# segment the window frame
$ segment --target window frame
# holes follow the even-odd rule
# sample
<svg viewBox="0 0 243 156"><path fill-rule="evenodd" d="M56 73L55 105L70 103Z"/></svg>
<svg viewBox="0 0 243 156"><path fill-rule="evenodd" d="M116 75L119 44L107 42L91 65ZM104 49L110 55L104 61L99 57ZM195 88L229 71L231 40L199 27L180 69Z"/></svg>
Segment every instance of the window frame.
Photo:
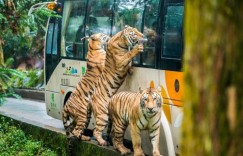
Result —
<svg viewBox="0 0 243 156"><path fill-rule="evenodd" d="M184 6L184 0L159 0L158 12L156 29L157 36L155 42L155 56L154 64L150 65L143 65L144 59L141 53L140 56L140 60L139 64L132 64L136 67L140 67L158 69L166 70L181 71L182 67L183 51L183 42L184 44L183 37L183 32L182 33L182 48L181 55L179 58L175 58L162 56L163 44L163 31L165 24L165 15L166 11L165 8L171 5L179 5ZM114 33L112 28L115 25L114 20L114 12L116 11L114 8L117 2L116 0L112 0L111 17L110 16L111 24L110 30L111 34L110 35ZM146 6L148 2L149 1L145 1L144 10L142 17L141 31L143 32L144 30L146 11ZM90 4L89 0L86 1L85 19L84 24L86 25L87 18L89 14L88 12L88 8ZM82 58L72 57L60 56L61 58L77 60L81 60L86 61L85 56ZM83 40L84 43L88 41L84 40ZM184 12L183 14L183 19L184 17ZM183 30L183 26L182 25L182 30ZM85 49L85 46L82 47ZM83 52L85 53L84 56L87 52ZM58 42L61 43L61 42L62 41ZM60 37L61 39L61 34Z"/></svg>
<svg viewBox="0 0 243 156"><path fill-rule="evenodd" d="M165 25L165 17L167 10L168 6L183 6L184 8L184 0L165 0L163 4L161 4L160 14L159 25L159 33L160 39L157 44L158 45L159 45L157 49L158 58L157 59L158 64L157 68L164 70L179 71L183 70L182 69L182 64L184 51L184 47L183 28L184 11L183 10L182 28L182 34L181 38L182 46L181 53L180 57L178 57L162 56L164 43L164 39L163 32Z"/></svg>

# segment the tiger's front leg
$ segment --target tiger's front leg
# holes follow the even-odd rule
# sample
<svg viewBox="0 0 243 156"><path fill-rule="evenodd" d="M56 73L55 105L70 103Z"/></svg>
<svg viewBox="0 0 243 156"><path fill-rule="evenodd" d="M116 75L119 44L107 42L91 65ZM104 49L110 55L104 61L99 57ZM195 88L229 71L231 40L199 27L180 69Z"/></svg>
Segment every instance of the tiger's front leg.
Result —
<svg viewBox="0 0 243 156"><path fill-rule="evenodd" d="M132 123L131 125L130 123L131 129L131 135L133 146L134 152L134 156L145 156L141 147L141 144L140 131L138 128L136 123Z"/></svg>
<svg viewBox="0 0 243 156"><path fill-rule="evenodd" d="M124 70L125 66L127 66L136 55L144 50L143 44L139 44L137 45L130 51L126 53L122 56L118 55L119 56L115 56L116 64L116 68L119 70Z"/></svg>
<svg viewBox="0 0 243 156"><path fill-rule="evenodd" d="M160 156L159 147L159 138L160 128L159 128L155 131L151 130L149 133L149 138L150 136L151 143L153 147L153 156Z"/></svg>

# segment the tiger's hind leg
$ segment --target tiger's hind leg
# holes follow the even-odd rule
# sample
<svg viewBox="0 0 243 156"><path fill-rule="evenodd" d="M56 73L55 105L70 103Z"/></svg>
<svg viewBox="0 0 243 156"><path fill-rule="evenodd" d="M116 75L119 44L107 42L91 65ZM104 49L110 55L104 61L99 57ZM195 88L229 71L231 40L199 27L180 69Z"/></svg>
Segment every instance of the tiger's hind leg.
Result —
<svg viewBox="0 0 243 156"><path fill-rule="evenodd" d="M107 114L103 114L99 116L95 117L96 121L96 124L93 134L98 142L99 145L103 146L107 146L107 142L102 138L102 133L103 131L106 127L108 123L108 114L107 116L108 112Z"/></svg>
<svg viewBox="0 0 243 156"><path fill-rule="evenodd" d="M78 138L84 141L89 141L91 138L88 136L83 135L83 131L85 127L86 121L85 123L86 118L85 120L83 119L79 116L76 121L76 125L72 132L73 135Z"/></svg>
<svg viewBox="0 0 243 156"><path fill-rule="evenodd" d="M123 143L124 134L127 126L126 125L122 125L122 122L118 123L117 121L115 124L114 122L113 131L114 135L112 140L113 144L113 147L118 150L121 154L122 155L130 154L131 152L131 150L125 147ZM117 120L118 122L118 119Z"/></svg>

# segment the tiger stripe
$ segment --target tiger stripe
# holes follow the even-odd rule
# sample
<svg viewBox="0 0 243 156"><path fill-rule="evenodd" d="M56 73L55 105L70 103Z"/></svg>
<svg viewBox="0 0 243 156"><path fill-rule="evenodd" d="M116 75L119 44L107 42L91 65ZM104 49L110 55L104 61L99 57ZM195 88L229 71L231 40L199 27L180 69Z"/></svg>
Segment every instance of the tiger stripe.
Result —
<svg viewBox="0 0 243 156"><path fill-rule="evenodd" d="M87 69L86 73L83 77L78 83L75 89L65 104L64 109L62 113L63 124L66 131L66 134L69 135L71 131L73 135L78 138L84 140L90 140L90 138L86 136L82 136L83 130L88 126L90 118L91 118L91 106L89 106L90 99L96 87L97 83L98 80L105 65L105 61L106 53L105 49L103 47L107 44L110 37L104 34L100 33L92 35L89 41L89 50L87 54ZM69 116L73 119L72 123L69 124Z"/></svg>
<svg viewBox="0 0 243 156"><path fill-rule="evenodd" d="M149 88L141 92L136 93L128 92L120 92L114 95L111 99L108 105L108 109L111 123L110 121L107 132L108 134L108 138L110 139L112 133L113 135L112 141L114 148L119 150L122 155L130 153L130 150L123 146L123 141L125 130L129 124L131 129L131 134L134 151L134 155L142 155L140 132L143 130L148 130L150 140L153 146L153 155L160 155L158 147L159 147L159 135L160 131L161 111L162 99L160 93L154 88Z"/></svg>
<svg viewBox="0 0 243 156"><path fill-rule="evenodd" d="M117 91L124 81L131 66L130 63L136 55L143 50L143 45L137 45L138 41L143 38L143 34L139 32L136 28L134 28L127 26L123 30L119 32L111 38L108 44L107 51L105 67L99 79L91 101L92 108L96 122L96 125L93 133L97 140L100 145L107 145L106 141L102 137L102 132L107 125L108 121L108 110L107 106L110 99ZM130 52L128 50L130 46L134 47ZM120 46L124 47L126 48L121 48Z"/></svg>

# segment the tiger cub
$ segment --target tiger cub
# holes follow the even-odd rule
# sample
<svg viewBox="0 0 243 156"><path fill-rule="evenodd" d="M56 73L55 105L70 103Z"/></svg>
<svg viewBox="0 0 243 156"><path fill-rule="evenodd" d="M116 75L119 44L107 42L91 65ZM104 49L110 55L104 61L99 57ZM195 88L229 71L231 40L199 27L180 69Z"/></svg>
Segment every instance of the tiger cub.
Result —
<svg viewBox="0 0 243 156"><path fill-rule="evenodd" d="M114 95L111 99L109 103L108 107L110 118L112 122L109 123L108 130L108 137L112 128L112 136L113 136L112 140L114 148L121 152L122 155L130 153L130 149L127 149L123 144L123 139L125 131L129 124L131 128L131 135L134 151L134 156L143 156L144 154L141 147L141 141L140 134L141 130L148 130L150 139L153 147L153 156L160 156L159 147L159 138L161 119L161 113L162 109L161 107L162 103L162 99L158 91L153 87L151 87L137 93L127 92L120 92Z"/></svg>
<svg viewBox="0 0 243 156"><path fill-rule="evenodd" d="M138 43L143 39L143 34L139 32L136 28L131 28L133 27L126 26L123 30L119 32L111 38L108 44L107 51L105 67L101 75L91 100L91 104L94 115L96 121L96 125L93 133L97 140L100 145L107 145L107 143L102 137L102 132L108 124L108 103L110 99L117 91L124 81L127 75L128 71L131 67L131 62L133 57L134 57L143 50L143 45Z"/></svg>
<svg viewBox="0 0 243 156"><path fill-rule="evenodd" d="M92 113L91 112L91 107L89 103L91 97L96 86L98 80L105 65L105 63L106 53L105 48L110 38L110 37L104 34L100 33L91 36L89 40L87 58L87 68L86 73L83 77L78 83L75 89L72 93L70 97L65 104L64 109L62 113L63 124L67 134L69 137L69 132L72 132L73 135L78 138L82 140L90 140L90 137L86 136L82 136L83 130L88 127L87 120L88 116L89 116L88 112ZM70 123L69 118L70 117L74 120ZM70 124L68 124L68 120L69 122Z"/></svg>

